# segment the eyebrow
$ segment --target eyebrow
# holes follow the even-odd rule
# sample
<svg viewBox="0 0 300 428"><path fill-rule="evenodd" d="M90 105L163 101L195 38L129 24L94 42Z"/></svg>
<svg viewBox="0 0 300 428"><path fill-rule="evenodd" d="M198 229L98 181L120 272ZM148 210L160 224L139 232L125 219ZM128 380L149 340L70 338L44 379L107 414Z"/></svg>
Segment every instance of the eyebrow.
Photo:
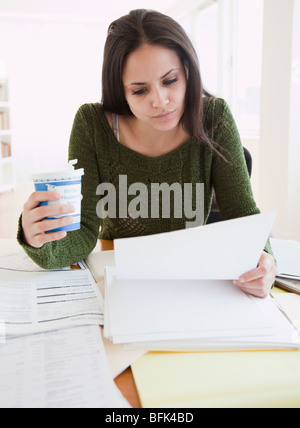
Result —
<svg viewBox="0 0 300 428"><path fill-rule="evenodd" d="M144 85L147 83L145 82L133 82L129 84L128 83L127 87L130 86L135 85L139 86ZM176 70L179 70L176 68L174 68L170 70L161 77L160 80L164 79L166 77L171 73Z"/></svg>

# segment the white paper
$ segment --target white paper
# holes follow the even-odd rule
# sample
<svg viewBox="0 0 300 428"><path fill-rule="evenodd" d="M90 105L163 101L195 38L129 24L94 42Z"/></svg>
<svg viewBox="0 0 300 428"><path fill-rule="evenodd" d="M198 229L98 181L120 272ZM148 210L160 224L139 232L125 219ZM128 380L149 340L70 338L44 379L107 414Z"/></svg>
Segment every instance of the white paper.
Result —
<svg viewBox="0 0 300 428"><path fill-rule="evenodd" d="M117 278L122 279L214 279L231 280L239 278L243 274L255 268L258 263L270 233L277 212L272 212L265 214L259 214L216 223L194 228L159 234L141 237L114 240L115 255L117 270Z"/></svg>
<svg viewBox="0 0 300 428"><path fill-rule="evenodd" d="M103 281L105 276L105 268L108 266L115 266L114 252L113 250L111 251L100 251L91 253L86 260L86 263L92 274L96 282L101 281Z"/></svg>
<svg viewBox="0 0 300 428"><path fill-rule="evenodd" d="M106 266L115 266L114 251L98 251L90 254L86 260L86 263L92 274L94 278L104 299L105 297L105 283L104 279L105 275L105 270Z"/></svg>
<svg viewBox="0 0 300 428"><path fill-rule="evenodd" d="M103 324L103 299L90 272L86 270L59 271L51 272L23 272L0 270L0 322L5 325L6 334L27 334L73 326L92 324L97 325Z"/></svg>
<svg viewBox="0 0 300 428"><path fill-rule="evenodd" d="M300 296L296 294L292 293L273 293L273 297L291 321L299 331L300 334Z"/></svg>
<svg viewBox="0 0 300 428"><path fill-rule="evenodd" d="M135 348L146 349L246 349L295 348L300 345L292 341L293 327L269 298L264 300L247 295L229 281L173 280L117 280L115 268L106 268L106 280L105 323L104 333L106 337L111 337L114 343L135 343Z"/></svg>
<svg viewBox="0 0 300 428"><path fill-rule="evenodd" d="M300 346L300 342L296 330L271 297L260 299L248 295L230 281L256 267L270 233L275 216L275 212L267 214L251 216L192 229L151 236L118 240L114 241L116 267L106 267L105 312L104 335L115 343L122 343L131 349L174 350L204 350L295 349Z"/></svg>
<svg viewBox="0 0 300 428"><path fill-rule="evenodd" d="M22 252L18 252L10 254L4 256L0 256L0 269L9 270L19 271L38 272L44 272L45 270L41 268L29 258L27 254L23 250ZM60 270L70 270L70 267L62 269ZM0 273L1 276L1 270Z"/></svg>
<svg viewBox="0 0 300 428"><path fill-rule="evenodd" d="M74 328L9 339L4 344L0 344L0 408L109 408L130 407L115 385L109 372L99 327L94 326Z"/></svg>
<svg viewBox="0 0 300 428"><path fill-rule="evenodd" d="M296 241L288 240L283 240L271 238L271 243L273 252L277 261L278 276L286 277L292 279L300 279L300 242Z"/></svg>

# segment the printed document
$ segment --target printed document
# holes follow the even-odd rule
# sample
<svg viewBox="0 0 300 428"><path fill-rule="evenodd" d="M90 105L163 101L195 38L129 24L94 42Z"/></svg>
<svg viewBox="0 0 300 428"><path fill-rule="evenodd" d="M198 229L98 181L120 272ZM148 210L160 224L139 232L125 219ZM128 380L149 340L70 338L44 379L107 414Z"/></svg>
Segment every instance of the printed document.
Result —
<svg viewBox="0 0 300 428"><path fill-rule="evenodd" d="M115 385L109 371L99 326L84 326L14 338L8 338L5 343L0 343L0 408L109 408L130 407Z"/></svg>
<svg viewBox="0 0 300 428"><path fill-rule="evenodd" d="M24 272L5 270L1 270L0 283L0 321L5 327L7 335L27 334L80 325L103 325L103 299L89 270L76 270L67 271L37 272Z"/></svg>

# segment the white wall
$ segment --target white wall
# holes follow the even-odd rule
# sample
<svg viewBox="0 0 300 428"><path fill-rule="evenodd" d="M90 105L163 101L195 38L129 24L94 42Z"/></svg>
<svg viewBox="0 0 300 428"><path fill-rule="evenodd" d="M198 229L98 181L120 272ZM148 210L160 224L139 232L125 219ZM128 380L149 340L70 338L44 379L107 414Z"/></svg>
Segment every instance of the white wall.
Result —
<svg viewBox="0 0 300 428"><path fill-rule="evenodd" d="M95 102L101 100L101 76L103 49L109 23L113 20L135 8L142 7L154 8L163 12L178 0L166 0L162 3L158 0L146 0L142 3L138 0L112 0L108 2L103 0L0 0L0 59L5 61L10 85L11 119L13 134L13 147L16 160L17 182L27 181L32 173L39 171L45 171L58 168L66 163L70 132L75 113L82 103Z"/></svg>
<svg viewBox="0 0 300 428"><path fill-rule="evenodd" d="M10 89L11 116L14 150L17 168L17 180L22 182L27 179L32 172L56 168L58 164L66 162L69 136L75 112L82 103L99 101L101 96L101 68L103 41L106 35L107 26L103 24L87 24L81 23L8 19L1 21L0 17L0 37L1 43L0 58L6 60Z"/></svg>
<svg viewBox="0 0 300 428"><path fill-rule="evenodd" d="M274 229L274 235L280 238L300 240L300 170L299 166L300 152L300 137L299 122L300 100L300 30L300 0L265 0L262 82L261 103L261 136L259 148L259 205L264 211L276 208L278 213Z"/></svg>

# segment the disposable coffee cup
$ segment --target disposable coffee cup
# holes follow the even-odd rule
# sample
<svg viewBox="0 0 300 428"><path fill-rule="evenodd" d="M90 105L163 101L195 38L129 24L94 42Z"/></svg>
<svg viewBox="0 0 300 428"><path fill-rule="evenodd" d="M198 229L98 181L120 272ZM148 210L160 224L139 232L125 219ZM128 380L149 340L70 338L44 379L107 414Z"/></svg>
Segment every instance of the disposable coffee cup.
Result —
<svg viewBox="0 0 300 428"><path fill-rule="evenodd" d="M36 191L54 191L60 194L61 196L60 200L56 201L51 201L41 202L39 206L62 205L71 205L75 207L75 211L69 216L72 216L74 220L72 224L63 227L50 230L46 233L61 231L67 231L65 232L74 231L80 229L81 219L81 184L84 173L84 169L75 169L74 166L77 162L77 160L71 160L64 170L57 171L32 175L32 177ZM45 218L44 220L52 220L68 216L65 215L58 216Z"/></svg>

